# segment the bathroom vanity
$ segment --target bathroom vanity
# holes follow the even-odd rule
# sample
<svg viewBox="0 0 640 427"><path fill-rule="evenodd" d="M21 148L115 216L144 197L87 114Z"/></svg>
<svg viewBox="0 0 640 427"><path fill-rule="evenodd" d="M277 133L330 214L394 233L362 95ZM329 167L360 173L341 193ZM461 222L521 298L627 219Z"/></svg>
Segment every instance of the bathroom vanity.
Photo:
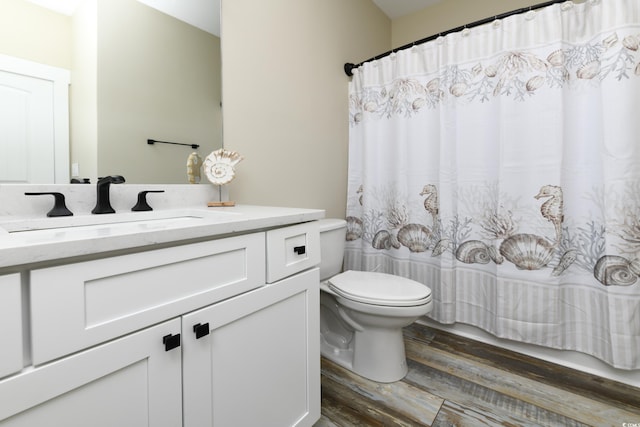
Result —
<svg viewBox="0 0 640 427"><path fill-rule="evenodd" d="M246 206L227 208L205 208L207 200L197 196L176 206L157 198L159 209L144 213L119 212L107 216L77 215L61 219L0 215L0 399L0 426L269 426L311 426L320 416L319 275L320 248L317 221L325 214L319 210ZM0 188L0 197L9 190ZM161 196L171 200L171 193Z"/></svg>

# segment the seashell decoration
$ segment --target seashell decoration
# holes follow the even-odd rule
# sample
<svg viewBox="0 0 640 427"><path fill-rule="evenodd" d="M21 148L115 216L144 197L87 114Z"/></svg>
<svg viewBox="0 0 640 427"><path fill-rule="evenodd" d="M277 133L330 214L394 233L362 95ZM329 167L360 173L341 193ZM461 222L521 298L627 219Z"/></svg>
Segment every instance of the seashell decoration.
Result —
<svg viewBox="0 0 640 427"><path fill-rule="evenodd" d="M440 80L439 78L435 78L431 80L425 85L427 89L430 93L435 94L439 94Z"/></svg>
<svg viewBox="0 0 640 427"><path fill-rule="evenodd" d="M194 151L188 157L186 167L187 165L187 170L188 182L191 184L195 184L200 182L201 178L201 170L203 162L201 157L198 153Z"/></svg>
<svg viewBox="0 0 640 427"><path fill-rule="evenodd" d="M438 241L435 246L432 252L431 256L434 257L438 256L445 252L451 245L451 240L445 238Z"/></svg>
<svg viewBox="0 0 640 427"><path fill-rule="evenodd" d="M618 41L618 37L617 33L614 33L604 39L602 43L605 48L608 49L614 46Z"/></svg>
<svg viewBox="0 0 640 427"><path fill-rule="evenodd" d="M233 180L235 176L235 165L240 162L243 158L240 154L234 151L229 151L222 149L214 151L206 157L203 166L204 171L206 176L210 182L216 185L221 185L226 184Z"/></svg>
<svg viewBox="0 0 640 427"><path fill-rule="evenodd" d="M431 239L431 231L425 226L421 224L407 224L398 230L397 239L398 241L412 252L424 252L429 248Z"/></svg>
<svg viewBox="0 0 640 427"><path fill-rule="evenodd" d="M379 230L375 235L372 241L372 247L375 249L390 249L391 245L390 240L391 233L387 230Z"/></svg>
<svg viewBox="0 0 640 427"><path fill-rule="evenodd" d="M497 72L497 68L493 65L488 65L484 70L485 75L490 78L492 78L496 76L498 71Z"/></svg>
<svg viewBox="0 0 640 427"><path fill-rule="evenodd" d="M504 262L504 258L498 251L494 246L491 246L487 245L487 247L488 253L491 259L498 265L503 263Z"/></svg>
<svg viewBox="0 0 640 427"><path fill-rule="evenodd" d="M640 276L640 258L635 258L629 262L629 268L631 271L632 272L638 276Z"/></svg>
<svg viewBox="0 0 640 427"><path fill-rule="evenodd" d="M562 256L557 266L552 270L552 276L558 276L562 274L577 258L578 251L572 249L565 252Z"/></svg>
<svg viewBox="0 0 640 427"><path fill-rule="evenodd" d="M544 84L545 80L546 79L542 76L534 76L527 81L526 85L526 89L527 91L532 92L539 88Z"/></svg>
<svg viewBox="0 0 640 427"><path fill-rule="evenodd" d="M553 52L547 57L547 61L553 66L561 66L564 64L565 60L565 56L564 51L560 49Z"/></svg>
<svg viewBox="0 0 640 427"><path fill-rule="evenodd" d="M600 70L600 61L593 61L583 66L577 70L576 74L578 78L583 79L591 79L595 77L599 74Z"/></svg>
<svg viewBox="0 0 640 427"><path fill-rule="evenodd" d="M364 111L369 112L375 112L378 108L378 104L374 101L369 101L365 103L363 107Z"/></svg>
<svg viewBox="0 0 640 427"><path fill-rule="evenodd" d="M477 240L471 240L463 243L457 248L455 256L461 262L469 264L475 263L482 264L488 264L491 260L489 253L488 246L484 242Z"/></svg>
<svg viewBox="0 0 640 427"><path fill-rule="evenodd" d="M413 101L412 105L412 109L415 111L417 111L421 108L426 104L426 100L423 98L417 98Z"/></svg>
<svg viewBox="0 0 640 427"><path fill-rule="evenodd" d="M542 72L546 72L548 68L548 66L546 62L536 57L529 57L529 62L531 66L534 70Z"/></svg>
<svg viewBox="0 0 640 427"><path fill-rule="evenodd" d="M372 242L372 247L376 249L385 249L387 250L393 248L400 249L400 244L393 234L386 230L381 230L376 233Z"/></svg>
<svg viewBox="0 0 640 427"><path fill-rule="evenodd" d="M637 51L640 47L640 37L635 35L629 35L623 39L622 43L625 48L633 51Z"/></svg>
<svg viewBox="0 0 640 427"><path fill-rule="evenodd" d="M554 251L554 245L542 237L526 233L512 236L504 240L500 246L499 250L506 260L514 264L518 269L525 270L537 270L545 266L551 261Z"/></svg>
<svg viewBox="0 0 640 427"><path fill-rule="evenodd" d="M460 82L460 83L453 84L450 88L450 93L455 96L458 97L464 95L468 88L468 85L465 83Z"/></svg>
<svg viewBox="0 0 640 427"><path fill-rule="evenodd" d="M617 286L627 286L632 285L638 280L638 275L634 273L630 267L630 261L623 257L614 255L605 255L598 260L594 268L594 277L601 283L606 286L616 285Z"/></svg>
<svg viewBox="0 0 640 427"><path fill-rule="evenodd" d="M363 233L363 229L364 229L362 220L359 218L351 216L346 217L347 224L346 239L348 241L353 241L358 239L362 237Z"/></svg>

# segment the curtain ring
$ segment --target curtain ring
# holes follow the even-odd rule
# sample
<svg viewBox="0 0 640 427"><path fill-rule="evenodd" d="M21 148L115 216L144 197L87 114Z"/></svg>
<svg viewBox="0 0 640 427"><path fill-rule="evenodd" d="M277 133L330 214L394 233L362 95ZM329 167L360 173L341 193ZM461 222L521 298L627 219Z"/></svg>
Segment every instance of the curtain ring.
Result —
<svg viewBox="0 0 640 427"><path fill-rule="evenodd" d="M574 4L572 0L568 0L561 4L561 10L563 11L567 11L573 8Z"/></svg>
<svg viewBox="0 0 640 427"><path fill-rule="evenodd" d="M470 35L471 31L470 29L465 27L461 32L461 36L464 37L466 37Z"/></svg>

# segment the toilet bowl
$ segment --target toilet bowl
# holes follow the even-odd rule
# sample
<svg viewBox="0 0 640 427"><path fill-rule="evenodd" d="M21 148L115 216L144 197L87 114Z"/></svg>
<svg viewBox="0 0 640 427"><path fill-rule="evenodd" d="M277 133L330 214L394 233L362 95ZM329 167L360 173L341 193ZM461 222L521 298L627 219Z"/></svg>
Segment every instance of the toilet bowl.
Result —
<svg viewBox="0 0 640 427"><path fill-rule="evenodd" d="M402 329L432 310L431 292L429 288L418 282L398 276L376 272L346 271L341 273L346 227L345 220L328 219L320 221L321 251L320 282L321 298L320 322L321 328L321 352L324 357L363 377L379 382L393 382L401 379L407 374L407 368Z"/></svg>

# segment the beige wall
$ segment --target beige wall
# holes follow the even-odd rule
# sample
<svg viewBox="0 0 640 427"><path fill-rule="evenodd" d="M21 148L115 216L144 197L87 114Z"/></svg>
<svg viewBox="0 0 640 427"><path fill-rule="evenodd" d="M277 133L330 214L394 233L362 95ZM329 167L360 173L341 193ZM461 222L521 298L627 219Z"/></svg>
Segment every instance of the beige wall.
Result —
<svg viewBox="0 0 640 427"><path fill-rule="evenodd" d="M246 159L236 166L237 178L229 184L230 197L237 202L264 205L289 206L326 209L328 217L344 217L346 198L348 123L347 87L349 79L343 71L343 63L362 60L390 48L390 20L368 0L222 0L223 99L224 107L224 144L226 149L239 151Z"/></svg>
<svg viewBox="0 0 640 427"><path fill-rule="evenodd" d="M392 44L393 48L405 45L432 35L507 12L542 3L542 0L446 0L435 4L415 13L392 20Z"/></svg>
<svg viewBox="0 0 640 427"><path fill-rule="evenodd" d="M44 64L67 69L71 69L71 18L48 10L23 0L0 0L0 53Z"/></svg>

